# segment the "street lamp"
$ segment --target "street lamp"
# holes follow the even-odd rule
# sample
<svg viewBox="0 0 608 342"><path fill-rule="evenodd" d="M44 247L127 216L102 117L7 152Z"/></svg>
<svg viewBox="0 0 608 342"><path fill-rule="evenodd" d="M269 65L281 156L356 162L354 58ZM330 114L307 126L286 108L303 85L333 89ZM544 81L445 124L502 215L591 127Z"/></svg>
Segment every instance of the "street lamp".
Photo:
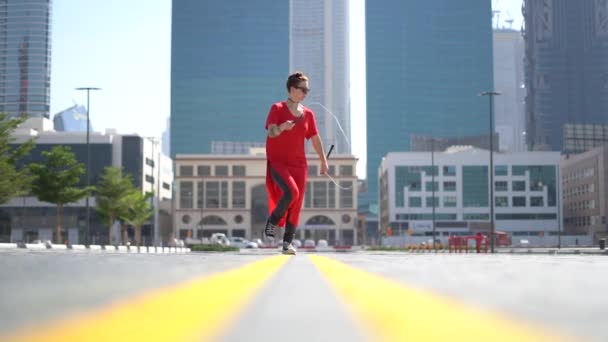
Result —
<svg viewBox="0 0 608 342"><path fill-rule="evenodd" d="M493 101L494 96L500 95L500 92L492 91L488 91L478 94L481 96L489 96L489 100L490 110L489 115L490 119L489 122L490 156L490 164L489 168L490 180L490 212L491 232L490 237L491 253L495 253L495 248L494 205L494 182L493 178L494 174L493 152L494 146L493 147L494 125L494 99Z"/></svg>
<svg viewBox="0 0 608 342"><path fill-rule="evenodd" d="M431 177L432 191L432 219L433 249L436 253L436 217L435 212L436 214L435 191L435 168L434 155L435 143L435 139L436 138L432 137L431 144L431 171L432 179Z"/></svg>
<svg viewBox="0 0 608 342"><path fill-rule="evenodd" d="M87 155L86 172L86 186L89 187L90 185L90 95L90 90L101 90L101 88L91 87L80 87L74 89L79 91L86 90L87 94L87 119L86 142ZM86 199L86 220L85 241L85 245L89 245L90 229L90 209L89 202L90 194L87 194Z"/></svg>

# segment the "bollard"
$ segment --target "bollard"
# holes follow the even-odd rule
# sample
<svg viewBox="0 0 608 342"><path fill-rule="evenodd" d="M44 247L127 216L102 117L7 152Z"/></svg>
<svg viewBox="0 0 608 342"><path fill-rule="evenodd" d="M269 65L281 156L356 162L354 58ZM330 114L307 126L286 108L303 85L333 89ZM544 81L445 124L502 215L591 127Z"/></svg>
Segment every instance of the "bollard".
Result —
<svg viewBox="0 0 608 342"><path fill-rule="evenodd" d="M604 239L599 239L599 246L600 250L604 250L605 248L605 244L606 240Z"/></svg>

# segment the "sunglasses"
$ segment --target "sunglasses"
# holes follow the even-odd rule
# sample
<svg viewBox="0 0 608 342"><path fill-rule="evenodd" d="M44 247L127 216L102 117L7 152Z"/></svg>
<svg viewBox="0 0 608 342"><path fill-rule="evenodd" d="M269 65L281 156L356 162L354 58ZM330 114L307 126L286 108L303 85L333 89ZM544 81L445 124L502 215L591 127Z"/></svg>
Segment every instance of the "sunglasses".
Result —
<svg viewBox="0 0 608 342"><path fill-rule="evenodd" d="M308 94L306 93L310 92L311 89L306 87L296 87L294 88L299 89L305 94Z"/></svg>

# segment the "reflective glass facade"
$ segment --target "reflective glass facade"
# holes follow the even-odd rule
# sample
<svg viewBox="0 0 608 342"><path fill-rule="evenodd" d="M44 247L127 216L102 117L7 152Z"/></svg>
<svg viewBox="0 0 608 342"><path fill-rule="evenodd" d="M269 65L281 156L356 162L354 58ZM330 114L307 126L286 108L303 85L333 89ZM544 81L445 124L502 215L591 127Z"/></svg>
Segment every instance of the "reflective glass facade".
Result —
<svg viewBox="0 0 608 342"><path fill-rule="evenodd" d="M606 20L608 16L608 2L601 0L576 1L566 0L538 1L534 0L524 0L523 12L525 21L524 41L525 39L526 137L528 145L531 149L560 151L564 150L564 129L566 124L608 124L608 26Z"/></svg>
<svg viewBox="0 0 608 342"><path fill-rule="evenodd" d="M417 134L449 137L487 134L489 129L489 106L487 98L477 95L484 90L491 90L493 85L492 50L491 5L489 1L417 0L380 0L366 2L367 145L367 170L368 184L367 201L377 202L378 167L382 157L391 151L410 151L410 135Z"/></svg>
<svg viewBox="0 0 608 342"><path fill-rule="evenodd" d="M0 0L0 112L5 112L12 116L21 116L26 114L30 117L49 117L51 55L50 57L51 39L50 31L51 25L51 0Z"/></svg>
<svg viewBox="0 0 608 342"><path fill-rule="evenodd" d="M67 109L54 115L53 120L54 124L54 128L56 131L77 132L86 132L87 128L87 109L83 106L75 105ZM91 130L93 130L91 125Z"/></svg>
<svg viewBox="0 0 608 342"><path fill-rule="evenodd" d="M303 103L308 106L315 112L320 135L325 145L335 144L334 153L351 153L351 147L349 95L348 15L348 0L291 0L290 55L290 70L301 70L308 76L312 90Z"/></svg>
<svg viewBox="0 0 608 342"><path fill-rule="evenodd" d="M232 141L265 142L265 121L271 104L286 99L285 82L289 73L289 2L268 0L250 1L244 0L222 1L200 0L173 0L172 14L171 103L171 155L182 154L210 153L212 141Z"/></svg>

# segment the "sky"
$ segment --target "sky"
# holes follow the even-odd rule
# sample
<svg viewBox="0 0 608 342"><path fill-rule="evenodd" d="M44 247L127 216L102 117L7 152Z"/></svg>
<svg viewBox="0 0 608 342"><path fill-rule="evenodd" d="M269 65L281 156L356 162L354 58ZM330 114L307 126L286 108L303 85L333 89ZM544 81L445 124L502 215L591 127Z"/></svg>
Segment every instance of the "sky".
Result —
<svg viewBox="0 0 608 342"><path fill-rule="evenodd" d="M90 117L95 131L104 131L108 128L116 129L120 133L135 133L145 136L160 136L165 129L170 112L171 0L53 0L51 94L51 116L75 103L86 105L86 92L73 90L78 87L99 87L103 90L90 92ZM360 38L365 36L364 0L350 0L351 111L352 137L364 137L352 140L353 153L359 158L357 174L360 179L365 177L366 149L365 118L366 114L365 77L365 41ZM501 11L499 19L505 26L504 20L510 16L514 19L513 28L519 29L521 25L521 0L492 0L493 8Z"/></svg>

